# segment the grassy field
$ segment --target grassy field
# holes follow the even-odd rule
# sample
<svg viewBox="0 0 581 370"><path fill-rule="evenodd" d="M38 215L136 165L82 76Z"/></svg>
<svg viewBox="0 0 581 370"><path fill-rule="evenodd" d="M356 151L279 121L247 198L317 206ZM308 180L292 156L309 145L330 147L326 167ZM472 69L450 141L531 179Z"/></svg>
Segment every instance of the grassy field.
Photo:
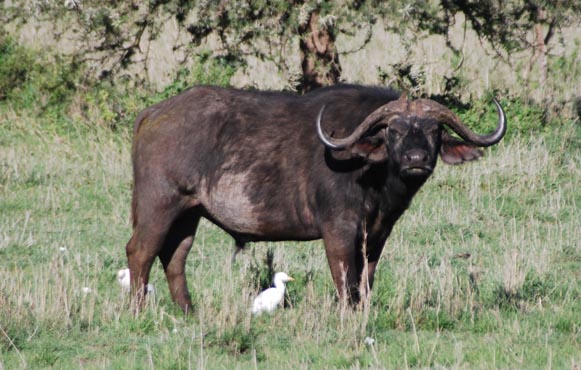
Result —
<svg viewBox="0 0 581 370"><path fill-rule="evenodd" d="M42 368L125 369L259 368L268 369L337 368L579 369L581 365L581 208L581 133L578 122L565 122L545 134L515 135L487 152L483 160L457 168L441 164L396 226L382 256L370 304L353 311L339 308L321 242L252 244L231 266L232 240L210 223L202 224L188 261L188 276L196 307L194 316L186 317L172 304L159 262L154 266L152 280L156 290L144 312L136 318L127 311L127 297L116 283L116 271L126 265L124 246L130 235L129 211L131 183L129 133L68 122L57 125L41 124L31 117L5 109L0 117L0 369ZM268 256L275 270L285 270L297 280L290 284L285 308L270 316L250 317L250 303L269 275ZM513 125L515 111L506 110Z"/></svg>

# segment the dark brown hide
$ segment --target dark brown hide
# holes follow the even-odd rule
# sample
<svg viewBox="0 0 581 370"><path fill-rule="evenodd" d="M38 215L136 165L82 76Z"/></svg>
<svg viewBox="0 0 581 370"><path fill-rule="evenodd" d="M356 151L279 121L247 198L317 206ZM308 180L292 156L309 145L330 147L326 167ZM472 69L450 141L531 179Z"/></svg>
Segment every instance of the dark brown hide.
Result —
<svg viewBox="0 0 581 370"><path fill-rule="evenodd" d="M422 104L399 99L397 93L388 89L359 86L340 86L320 89L303 96L282 93L246 91L213 87L196 87L144 110L136 119L132 153L134 174L133 209L133 234L126 248L136 302L141 305L153 260L159 256L165 271L173 299L187 312L192 305L185 278L185 263L200 218L205 217L231 235L240 249L246 242L323 239L333 279L339 295L356 301L365 258L369 264L368 278L371 287L377 261L394 224L409 205L413 196L433 171L439 152L448 163L458 163L481 156L477 146L451 137L443 127L451 117L446 111L442 115L426 114ZM336 138L350 137L377 109L386 105L388 116L379 115L356 139L339 149L325 146L318 137L329 133ZM361 255L364 229L366 233L366 256ZM317 135L317 118L325 106Z"/></svg>

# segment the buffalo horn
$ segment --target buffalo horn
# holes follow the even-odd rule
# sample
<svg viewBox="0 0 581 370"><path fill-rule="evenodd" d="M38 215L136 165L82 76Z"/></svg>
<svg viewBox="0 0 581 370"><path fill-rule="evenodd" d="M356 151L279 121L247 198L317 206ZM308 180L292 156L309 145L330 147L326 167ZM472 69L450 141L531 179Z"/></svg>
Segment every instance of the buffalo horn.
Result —
<svg viewBox="0 0 581 370"><path fill-rule="evenodd" d="M366 118L350 135L344 138L332 138L323 131L321 122L325 106L322 107L318 115L316 123L318 137L325 146L331 149L340 150L350 146L358 140L368 131L381 121L381 126L388 126L391 119L400 114L397 112L393 112L386 104L377 109Z"/></svg>
<svg viewBox="0 0 581 370"><path fill-rule="evenodd" d="M424 100L422 99L420 103L426 115L430 115L449 127L463 139L466 141L481 147L485 147L493 145L499 142L505 134L507 127L507 119L502 107L496 99L493 99L494 104L496 105L498 117L498 121L496 129L491 134L482 135L476 134L463 124L455 114L447 108L431 100Z"/></svg>

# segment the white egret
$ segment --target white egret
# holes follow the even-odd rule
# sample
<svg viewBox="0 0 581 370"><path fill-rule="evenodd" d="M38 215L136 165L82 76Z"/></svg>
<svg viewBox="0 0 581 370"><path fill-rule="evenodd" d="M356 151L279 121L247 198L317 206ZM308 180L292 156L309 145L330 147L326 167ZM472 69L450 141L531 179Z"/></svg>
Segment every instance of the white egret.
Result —
<svg viewBox="0 0 581 370"><path fill-rule="evenodd" d="M365 337L364 342L365 344L370 346L374 345L375 341L375 339L370 337Z"/></svg>
<svg viewBox="0 0 581 370"><path fill-rule="evenodd" d="M117 280L124 291L129 291L130 289L130 270L127 268L118 271L117 276Z"/></svg>
<svg viewBox="0 0 581 370"><path fill-rule="evenodd" d="M285 290L285 282L293 281L294 279L283 272L277 272L274 277L274 286L261 292L253 301L252 312L253 315L259 315L265 312L271 313L281 304L284 298Z"/></svg>
<svg viewBox="0 0 581 370"><path fill-rule="evenodd" d="M128 292L129 292L130 288L130 272L129 268L125 268L120 270L119 270L117 274L117 280L119 283L123 291ZM154 288L152 284L147 284L147 293L154 293Z"/></svg>

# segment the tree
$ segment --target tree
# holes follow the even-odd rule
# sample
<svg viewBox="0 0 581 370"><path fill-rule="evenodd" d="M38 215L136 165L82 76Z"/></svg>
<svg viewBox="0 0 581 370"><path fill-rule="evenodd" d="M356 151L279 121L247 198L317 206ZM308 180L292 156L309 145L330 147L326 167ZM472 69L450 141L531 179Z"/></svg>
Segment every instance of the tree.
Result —
<svg viewBox="0 0 581 370"><path fill-rule="evenodd" d="M180 28L180 32L190 37L175 39L174 50L182 49L190 59L195 53L196 47L212 38L214 42L212 48L215 55L232 63L243 64L249 55L273 62L289 82L290 86L302 92L325 85L337 83L340 79L341 69L335 41L338 33L354 32L359 28L372 24L375 19L369 12L362 12L356 2L348 1L344 3L310 0L221 0L217 1L155 0L142 3L134 1L69 0L64 2L53 1L35 2L33 6L23 6L16 1L12 8L7 8L6 19L26 19L31 16L43 21L54 22L56 36L64 37L71 28L77 30L76 36L81 42L75 56L77 61L90 62L102 70L98 73L100 78L116 77L131 65L141 64L147 69L148 41L157 39L166 22L175 18ZM289 56L299 54L300 72L289 61Z"/></svg>
<svg viewBox="0 0 581 370"><path fill-rule="evenodd" d="M5 4L4 21L17 17L24 20L32 16L41 20L53 22L56 36L70 35L71 29L77 30L75 36L80 42L74 57L78 63L89 62L99 69L99 78L116 78L130 66L141 65L147 70L150 41L160 37L164 26L170 20L177 21L179 36L173 42L172 49L184 51L184 63L192 60L202 44L211 45L213 54L231 64L242 65L251 56L272 62L286 79L290 87L303 93L318 87L338 83L341 79L340 55L336 46L338 36L365 33L362 43L355 50L364 47L371 38L374 24L379 20L392 32L399 34L411 44L417 39L431 35L442 35L451 51L461 56L461 51L450 42L450 33L458 20L457 15L462 14L466 24L477 34L483 45L489 45L498 59L510 64L513 52L532 50L530 69L535 61L540 67L542 84L548 79L549 67L547 57L551 51L550 42L560 29L581 19L581 2L570 0L551 1L547 0L500 1L492 0L398 0L390 1L368 0L151 0L147 2L107 0L69 0L63 1L46 0L34 2L13 1L11 6ZM409 84L420 84L422 80L410 75L412 69L409 64L393 65L392 74ZM444 94L452 94L458 83L454 76L443 76ZM456 70L461 68L462 57Z"/></svg>
<svg viewBox="0 0 581 370"><path fill-rule="evenodd" d="M460 53L449 40L449 34L457 19L458 14L464 15L466 24L470 25L482 42L490 45L498 57L507 63L512 64L511 55L516 52L530 50L532 54L528 72L537 61L541 75L540 83L544 86L548 77L548 68L547 57L551 50L549 45L555 35L561 28L581 23L581 2L570 0L551 1L547 0L502 1L486 0L441 0L437 2L429 2L418 0L413 0L408 3L406 8L408 12L402 21L406 26L411 27L417 32L424 31L430 34L439 34L446 38L448 46L456 53Z"/></svg>
<svg viewBox="0 0 581 370"><path fill-rule="evenodd" d="M248 54L273 62L299 92L305 92L322 86L338 83L341 76L341 67L335 42L338 34L351 32L375 22L374 16L369 12L362 11L354 1L338 2L303 0L267 0L257 1L249 0L202 2L195 4L193 12L198 15L196 22L186 27L194 42L199 43L213 33L217 34L224 51L231 58L241 60ZM297 50L300 58L300 73L296 73L288 60L290 55Z"/></svg>

